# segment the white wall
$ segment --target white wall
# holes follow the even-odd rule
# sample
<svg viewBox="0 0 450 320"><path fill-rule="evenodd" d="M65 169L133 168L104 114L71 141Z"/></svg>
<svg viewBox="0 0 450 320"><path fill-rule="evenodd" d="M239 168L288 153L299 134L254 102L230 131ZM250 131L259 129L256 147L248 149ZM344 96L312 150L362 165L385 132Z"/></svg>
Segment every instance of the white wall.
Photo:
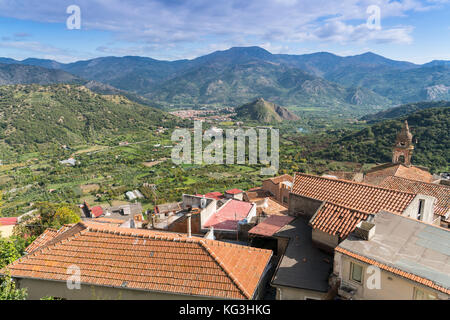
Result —
<svg viewBox="0 0 450 320"><path fill-rule="evenodd" d="M380 284L379 289L373 288L371 290L370 286L375 283L372 280L373 271L368 270L369 264L360 261L338 252L335 252L333 273L341 280L341 286L343 284L357 289L357 291L353 298L357 300L361 299L368 300L412 300L414 296L414 288L416 288L436 295L438 299L442 299L445 300L450 298L450 296L441 292L394 274L390 272L380 269ZM361 265L363 269L362 283L360 284L350 279L351 262Z"/></svg>
<svg viewBox="0 0 450 320"><path fill-rule="evenodd" d="M416 220L418 215L419 210L419 206L420 200L425 200L424 204L423 214L421 220L428 223L433 223L435 219L434 214L434 206L437 201L435 197L419 194L411 201L411 202L405 210L402 215L410 217Z"/></svg>

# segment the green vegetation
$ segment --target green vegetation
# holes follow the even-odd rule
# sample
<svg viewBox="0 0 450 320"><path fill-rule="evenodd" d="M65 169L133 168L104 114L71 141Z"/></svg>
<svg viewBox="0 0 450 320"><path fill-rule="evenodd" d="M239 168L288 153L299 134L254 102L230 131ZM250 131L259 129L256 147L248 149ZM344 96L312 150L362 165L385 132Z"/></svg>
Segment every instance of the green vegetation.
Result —
<svg viewBox="0 0 450 320"><path fill-rule="evenodd" d="M383 111L373 114L367 115L361 118L362 120L366 120L370 122L383 121L381 120L392 119L404 116L420 110L431 108L450 107L450 101L437 101L435 102L419 102L407 104L396 107Z"/></svg>
<svg viewBox="0 0 450 320"><path fill-rule="evenodd" d="M391 151L396 135L400 130L402 121L407 120L412 132L415 145L415 149L412 160L415 164L429 167L432 172L445 171L449 169L450 151L450 108L431 108L419 111L395 120L387 120L377 123L357 132L352 132L345 134L337 134L337 138L322 150L316 152L313 156L319 158L340 161L348 161L362 163L387 162L391 161L392 154ZM333 131L328 133L332 135Z"/></svg>
<svg viewBox="0 0 450 320"><path fill-rule="evenodd" d="M25 300L27 297L27 291L25 288L21 289L17 289L16 286L15 282L13 281L11 277L3 277L0 281L0 300Z"/></svg>
<svg viewBox="0 0 450 320"><path fill-rule="evenodd" d="M56 85L48 86L30 85L26 86L18 85L0 87L0 112L3 116L0 122L0 159L7 160L17 154L34 152L43 153L48 152L52 154L63 145L71 147L87 143L112 144L123 138L130 138L129 142L133 142L142 137L149 134L159 126L172 127L182 121L157 109L137 104L121 96L104 96L96 94L82 86Z"/></svg>
<svg viewBox="0 0 450 320"><path fill-rule="evenodd" d="M80 217L78 208L76 206L65 203L60 203L38 202L32 208L37 210L34 214L24 219L24 222L15 226L14 231L14 236L20 239L24 238L26 239L35 238L44 232L48 228L58 229L67 224L77 223L81 220Z"/></svg>

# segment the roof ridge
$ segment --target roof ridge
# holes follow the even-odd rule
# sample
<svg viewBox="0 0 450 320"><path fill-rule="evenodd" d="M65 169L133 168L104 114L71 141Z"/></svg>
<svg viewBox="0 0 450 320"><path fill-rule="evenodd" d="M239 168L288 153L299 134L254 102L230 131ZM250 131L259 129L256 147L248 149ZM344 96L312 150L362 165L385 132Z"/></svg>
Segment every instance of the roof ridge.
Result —
<svg viewBox="0 0 450 320"><path fill-rule="evenodd" d="M388 191L405 194L413 195L417 196L417 193L407 192L394 189L380 187L378 186L365 183L361 182L357 182L343 179L330 178L321 176L302 173L298 172L299 175L307 177L318 178L325 180L334 181L336 181L340 183L344 183L358 185L371 188L385 190L383 191Z"/></svg>
<svg viewBox="0 0 450 320"><path fill-rule="evenodd" d="M200 240L198 242L214 260L225 273L231 280L233 283L241 292L247 299L251 299L251 296L241 283L234 275L229 269L209 247L206 243L205 241Z"/></svg>
<svg viewBox="0 0 450 320"><path fill-rule="evenodd" d="M439 187L443 187L445 189L449 189L450 192L450 186L445 185L441 184L438 184L430 182L421 181L407 178L398 176L389 176L382 180L380 184L384 182L386 180L390 178L394 179L400 179L407 180L411 182L428 185Z"/></svg>
<svg viewBox="0 0 450 320"><path fill-rule="evenodd" d="M374 215L374 214L363 210L357 209L347 206L343 205L330 201L323 201L324 203L324 205L329 204L341 207L345 209L346 209L359 212L368 215Z"/></svg>
<svg viewBox="0 0 450 320"><path fill-rule="evenodd" d="M12 266L22 261L43 251L46 249L51 250L51 248L55 247L60 244L64 241L69 241L83 233L84 233L89 229L81 222L77 223L72 228L78 225L84 226L85 228L71 235L66 238L63 238L60 236L64 234L71 229L67 230L54 238L50 240L41 246L40 246L31 252L25 255L14 261L10 264ZM59 237L61 238L56 241L54 240L58 238ZM59 231L62 227L58 229ZM9 265L5 267L6 269Z"/></svg>

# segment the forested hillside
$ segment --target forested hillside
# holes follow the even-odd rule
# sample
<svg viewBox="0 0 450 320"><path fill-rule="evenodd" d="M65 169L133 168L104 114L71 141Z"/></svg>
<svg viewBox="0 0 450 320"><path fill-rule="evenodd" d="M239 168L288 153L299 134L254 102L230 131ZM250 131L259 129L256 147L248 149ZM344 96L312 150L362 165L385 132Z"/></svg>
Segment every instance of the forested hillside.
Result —
<svg viewBox="0 0 450 320"><path fill-rule="evenodd" d="M429 166L432 171L443 170L448 170L450 159L450 108L430 108L413 113L407 116L401 117L394 120L386 120L372 125L362 130L343 137L332 143L324 149L315 153L316 157L341 161L350 161L363 163L386 162L391 161L392 153L392 148L397 134L401 128L402 123L405 119L408 121L413 137L413 141L415 145L415 150L413 154L412 162L417 165Z"/></svg>

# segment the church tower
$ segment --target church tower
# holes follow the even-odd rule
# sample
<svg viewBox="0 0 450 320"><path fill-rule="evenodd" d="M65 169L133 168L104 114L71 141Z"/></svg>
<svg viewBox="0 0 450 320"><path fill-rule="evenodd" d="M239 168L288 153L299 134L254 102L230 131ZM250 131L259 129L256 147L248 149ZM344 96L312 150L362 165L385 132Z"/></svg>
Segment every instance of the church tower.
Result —
<svg viewBox="0 0 450 320"><path fill-rule="evenodd" d="M401 130L397 135L394 147L393 148L393 153L392 162L395 164L401 163L407 166L411 166L411 158L414 148L412 141L412 135L409 129L406 119Z"/></svg>

